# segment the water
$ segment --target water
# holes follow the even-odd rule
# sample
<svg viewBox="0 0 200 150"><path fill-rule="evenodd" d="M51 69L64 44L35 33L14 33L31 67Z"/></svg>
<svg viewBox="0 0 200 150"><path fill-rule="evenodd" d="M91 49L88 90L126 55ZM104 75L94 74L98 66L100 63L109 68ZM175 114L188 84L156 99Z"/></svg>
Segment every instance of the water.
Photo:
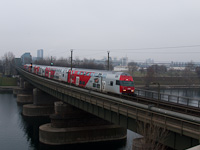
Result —
<svg viewBox="0 0 200 150"><path fill-rule="evenodd" d="M159 92L161 92L167 94L180 96L193 98L198 99L200 99L200 89L189 89L191 88L187 89L180 89L177 88L173 89L164 89Z"/></svg>
<svg viewBox="0 0 200 150"><path fill-rule="evenodd" d="M34 118L26 118L22 116L22 106L16 104L16 98L11 94L0 94L0 150L32 150L55 149L66 149L70 150L79 149L98 149L121 150L131 150L132 148L132 142L134 138L137 138L141 136L129 130L127 132L127 139L125 145L116 145L116 143L112 145L112 144L101 143L97 145L93 144L76 145L57 147L47 147L44 145L40 144L39 139L39 126L46 123L50 122L49 118L40 117ZM168 89L163 91L161 91L167 94L171 94L175 95L191 97L200 99L200 89L181 89L183 90L177 89Z"/></svg>
<svg viewBox="0 0 200 150"><path fill-rule="evenodd" d="M92 144L76 145L57 147L47 147L44 145L40 144L38 139L39 137L38 132L39 134L39 126L46 123L50 122L49 118L44 118L39 117L35 118L26 118L22 116L22 106L17 105L16 100L16 98L11 94L0 94L0 149L3 150L28 150L59 149L66 149L70 150L79 149L97 149L122 150L128 150L132 149L132 142L134 138L140 137L139 135L133 132L128 130L127 133L127 140L124 146L120 145L119 147L115 142L115 145L102 143L98 145Z"/></svg>

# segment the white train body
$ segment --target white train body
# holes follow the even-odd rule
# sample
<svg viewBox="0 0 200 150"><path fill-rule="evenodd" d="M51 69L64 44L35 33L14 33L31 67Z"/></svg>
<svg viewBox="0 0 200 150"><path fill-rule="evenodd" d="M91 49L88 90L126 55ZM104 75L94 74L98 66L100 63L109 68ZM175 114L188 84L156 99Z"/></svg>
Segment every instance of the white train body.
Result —
<svg viewBox="0 0 200 150"><path fill-rule="evenodd" d="M44 77L73 84L74 85L81 87L83 87L103 92L106 92L118 94L126 94L133 95L135 90L134 85L133 79L129 74L121 72L117 72L101 70L85 69L74 68L73 67L72 72L70 68L66 67L46 66L42 65L27 64L23 66L25 70Z"/></svg>

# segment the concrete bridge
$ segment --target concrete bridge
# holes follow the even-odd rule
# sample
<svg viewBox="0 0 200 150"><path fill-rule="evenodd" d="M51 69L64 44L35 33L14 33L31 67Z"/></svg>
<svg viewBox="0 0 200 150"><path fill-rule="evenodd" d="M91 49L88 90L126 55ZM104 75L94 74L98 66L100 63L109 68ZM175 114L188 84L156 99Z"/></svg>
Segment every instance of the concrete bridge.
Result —
<svg viewBox="0 0 200 150"><path fill-rule="evenodd" d="M192 147L200 143L200 118L193 116L159 108L155 107L151 105L147 105L135 102L121 98L115 97L105 94L69 85L45 78L26 72L18 67L17 69L20 75L27 81L35 87L61 100L66 103L99 117L110 122L135 132L138 132L138 122L145 124L150 124L153 122L155 125L167 130L168 132L168 136L164 142L164 144L172 148L177 149L184 149Z"/></svg>

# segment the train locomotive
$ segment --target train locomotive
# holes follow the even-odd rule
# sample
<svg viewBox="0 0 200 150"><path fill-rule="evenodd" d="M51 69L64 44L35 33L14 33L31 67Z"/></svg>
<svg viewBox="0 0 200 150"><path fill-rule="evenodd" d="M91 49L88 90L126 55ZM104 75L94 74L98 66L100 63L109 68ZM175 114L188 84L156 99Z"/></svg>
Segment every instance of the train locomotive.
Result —
<svg viewBox="0 0 200 150"><path fill-rule="evenodd" d="M37 75L56 80L68 83L80 87L89 88L89 89L107 93L120 94L125 94L135 96L134 92L135 90L133 79L128 73L121 72L117 72L101 70L86 69L74 68L71 71L71 68L65 67L50 66L40 65L30 64L26 64L25 66L24 64L24 69L29 72L33 73Z"/></svg>

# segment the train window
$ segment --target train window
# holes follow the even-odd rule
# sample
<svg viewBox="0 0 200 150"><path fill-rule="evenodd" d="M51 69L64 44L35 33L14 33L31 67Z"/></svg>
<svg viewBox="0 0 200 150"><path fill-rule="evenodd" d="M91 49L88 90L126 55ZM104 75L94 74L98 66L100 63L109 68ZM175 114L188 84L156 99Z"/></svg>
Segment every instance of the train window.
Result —
<svg viewBox="0 0 200 150"><path fill-rule="evenodd" d="M132 81L122 81L121 80L120 85L125 86L129 86L133 87L134 86L134 82Z"/></svg>
<svg viewBox="0 0 200 150"><path fill-rule="evenodd" d="M91 73L91 76L94 76L94 73Z"/></svg>
<svg viewBox="0 0 200 150"><path fill-rule="evenodd" d="M83 80L82 84L85 85L85 82Z"/></svg>
<svg viewBox="0 0 200 150"><path fill-rule="evenodd" d="M90 74L90 72L89 72L85 75L89 76Z"/></svg>
<svg viewBox="0 0 200 150"><path fill-rule="evenodd" d="M86 75L86 72L84 72L84 75Z"/></svg>
<svg viewBox="0 0 200 150"><path fill-rule="evenodd" d="M106 78L106 75L108 74L103 74L102 77L105 78Z"/></svg>
<svg viewBox="0 0 200 150"><path fill-rule="evenodd" d="M80 74L80 70L77 74L78 76Z"/></svg>
<svg viewBox="0 0 200 150"><path fill-rule="evenodd" d="M94 76L97 77L98 75L98 73L95 73Z"/></svg>
<svg viewBox="0 0 200 150"><path fill-rule="evenodd" d="M116 85L120 85L120 81L118 80L116 80Z"/></svg>
<svg viewBox="0 0 200 150"><path fill-rule="evenodd" d="M93 83L93 87L96 87L96 85L97 84Z"/></svg>
<svg viewBox="0 0 200 150"><path fill-rule="evenodd" d="M83 72L81 72L80 75L83 75Z"/></svg>
<svg viewBox="0 0 200 150"><path fill-rule="evenodd" d="M100 88L100 84L97 84L97 88Z"/></svg>
<svg viewBox="0 0 200 150"><path fill-rule="evenodd" d="M110 81L110 86L113 86L113 81Z"/></svg>

